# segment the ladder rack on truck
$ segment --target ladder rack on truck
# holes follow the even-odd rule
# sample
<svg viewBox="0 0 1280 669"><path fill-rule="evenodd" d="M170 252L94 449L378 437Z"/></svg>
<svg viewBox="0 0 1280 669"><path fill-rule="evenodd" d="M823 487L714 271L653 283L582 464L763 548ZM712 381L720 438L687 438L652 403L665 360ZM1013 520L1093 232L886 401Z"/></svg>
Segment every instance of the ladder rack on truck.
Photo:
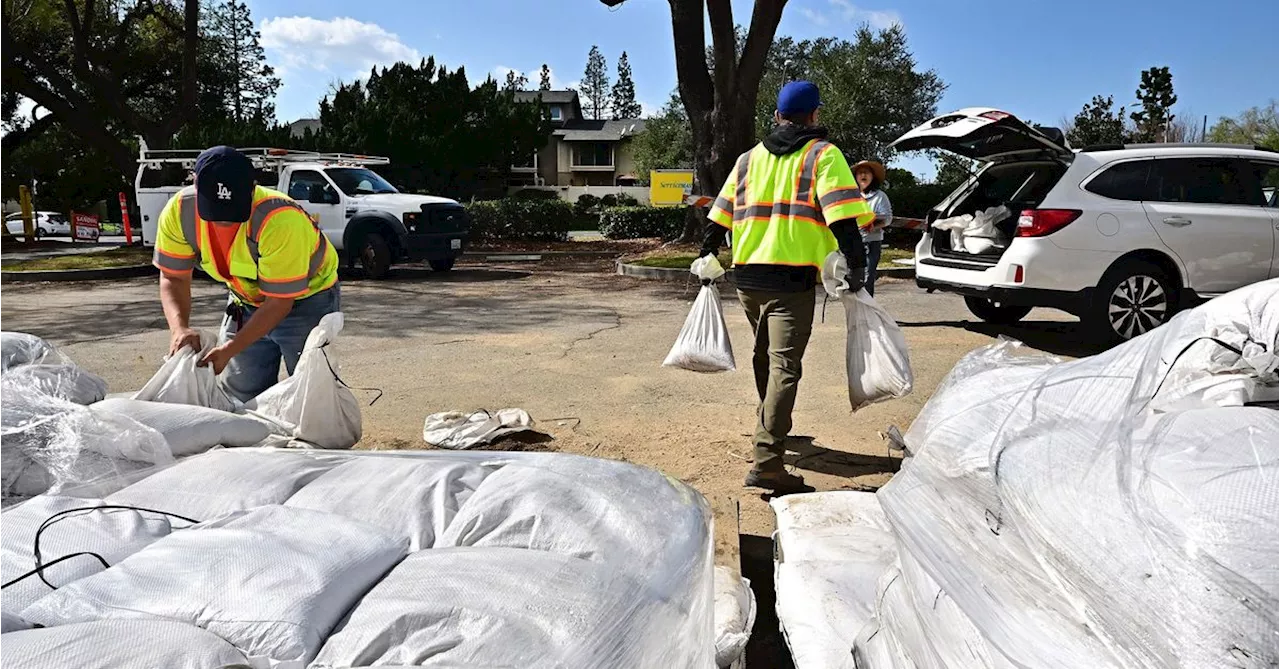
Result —
<svg viewBox="0 0 1280 669"><path fill-rule="evenodd" d="M390 163L390 158L348 153L318 152L266 147L251 147L237 150L250 159L256 168L279 167L286 163L317 163L322 164L367 166L372 165L386 165ZM193 167L202 150L180 149L145 149L141 150L138 162L152 168L158 168L163 163L177 163L189 168Z"/></svg>

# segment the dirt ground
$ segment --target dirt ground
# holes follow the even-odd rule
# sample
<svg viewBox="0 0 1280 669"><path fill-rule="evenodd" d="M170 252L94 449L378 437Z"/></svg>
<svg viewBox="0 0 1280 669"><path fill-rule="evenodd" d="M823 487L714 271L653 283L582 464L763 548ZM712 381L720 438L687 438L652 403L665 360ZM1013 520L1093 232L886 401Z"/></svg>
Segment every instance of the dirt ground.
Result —
<svg viewBox="0 0 1280 669"><path fill-rule="evenodd" d="M736 372L710 375L660 367L696 293L697 285L655 282L616 276L611 260L569 260L509 265L464 264L447 275L402 268L392 281L345 280L341 290L347 326L335 347L343 380L353 387L381 389L381 399L363 408L365 434L361 449L421 449L424 416L437 411L516 407L529 411L552 441L517 446L619 459L658 468L710 495L740 497L744 574L771 590L771 513L764 498L740 485L748 468L756 402L750 368L751 335L730 287L724 291L726 311L739 368ZM1017 327L994 327L975 321L957 296L923 293L911 281L881 279L877 300L900 321L909 342L916 388L909 397L849 413L844 366L844 313L838 302L828 304L809 345L795 414L794 451L786 460L820 490L876 489L899 467L879 433L894 424L905 431L934 388L962 355L1003 335L1025 341L1030 347L1063 355L1090 354L1078 323L1064 314L1038 310ZM157 370L168 343L154 278L105 283L4 284L0 301L1 327L40 335L61 346L79 364L105 377L113 393L137 389ZM197 282L193 321L198 327L217 328L226 293L216 284ZM772 616L772 592L762 592L761 615ZM356 391L367 404L378 393Z"/></svg>

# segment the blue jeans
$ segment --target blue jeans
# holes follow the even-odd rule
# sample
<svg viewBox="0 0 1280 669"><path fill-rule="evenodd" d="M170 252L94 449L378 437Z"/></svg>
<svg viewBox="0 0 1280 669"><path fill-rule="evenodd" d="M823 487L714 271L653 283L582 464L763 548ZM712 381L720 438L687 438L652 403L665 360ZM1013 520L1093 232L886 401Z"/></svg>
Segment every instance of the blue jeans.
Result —
<svg viewBox="0 0 1280 669"><path fill-rule="evenodd" d="M336 283L332 288L307 298L295 301L292 311L272 331L229 361L222 378L223 385L232 396L243 402L250 400L278 382L281 360L289 376L293 374L308 335L325 315L340 310L340 287ZM228 341L238 330L235 322L228 317L224 324L222 341ZM247 305L244 309L244 322L248 321L256 309Z"/></svg>
<svg viewBox="0 0 1280 669"><path fill-rule="evenodd" d="M882 241L868 241L864 243L867 261L865 287L869 295L874 295L874 286L877 276L877 268L881 255Z"/></svg>

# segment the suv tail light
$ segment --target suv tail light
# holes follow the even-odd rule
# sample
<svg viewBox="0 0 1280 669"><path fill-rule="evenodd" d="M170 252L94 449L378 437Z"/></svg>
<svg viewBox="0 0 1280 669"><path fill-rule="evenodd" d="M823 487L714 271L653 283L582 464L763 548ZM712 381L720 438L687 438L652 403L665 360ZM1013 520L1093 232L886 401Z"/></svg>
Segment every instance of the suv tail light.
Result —
<svg viewBox="0 0 1280 669"><path fill-rule="evenodd" d="M1016 227L1016 237L1038 237L1050 234L1064 227L1075 220L1083 213L1079 210L1055 209L1033 209L1022 211Z"/></svg>

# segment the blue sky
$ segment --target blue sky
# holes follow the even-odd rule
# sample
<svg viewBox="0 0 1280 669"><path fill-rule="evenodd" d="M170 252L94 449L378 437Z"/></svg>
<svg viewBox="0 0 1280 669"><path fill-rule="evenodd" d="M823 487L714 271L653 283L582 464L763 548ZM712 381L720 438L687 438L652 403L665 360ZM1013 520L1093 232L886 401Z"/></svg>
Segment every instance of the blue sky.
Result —
<svg viewBox="0 0 1280 669"><path fill-rule="evenodd" d="M1141 70L1154 65L1170 66L1179 100L1174 112L1183 117L1218 119L1278 97L1279 6L1262 0L1221 0L1211 3L1173 0L1157 3L1088 0L1069 3L985 1L865 0L790 0L777 34L800 38L849 37L860 22L882 27L900 21L920 67L935 69L949 86L938 112L969 106L993 106L1043 124L1056 125L1063 116L1071 116L1095 94L1114 95L1118 104L1132 103ZM277 104L281 121L316 115L317 102L334 82L364 75L370 66L431 55L452 67L464 65L472 82L513 69L525 71L536 86L538 67L547 62L558 86L575 84L581 76L590 46L599 45L609 62L611 79L619 53L628 52L639 98L648 111L659 109L676 84L668 2L661 0L629 0L613 11L594 0L464 0L379 0L372 2L317 0L249 0L271 62L281 69L284 83ZM734 0L735 20L747 24L752 2ZM903 167L929 173L925 160L900 160Z"/></svg>

